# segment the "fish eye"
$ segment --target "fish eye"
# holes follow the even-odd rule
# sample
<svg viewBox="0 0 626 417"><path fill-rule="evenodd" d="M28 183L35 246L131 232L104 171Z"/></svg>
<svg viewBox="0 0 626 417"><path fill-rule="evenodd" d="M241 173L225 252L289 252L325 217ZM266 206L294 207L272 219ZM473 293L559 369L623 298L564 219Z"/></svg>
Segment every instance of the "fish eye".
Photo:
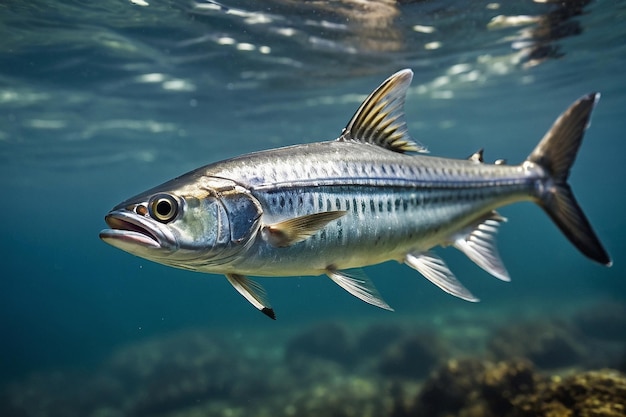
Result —
<svg viewBox="0 0 626 417"><path fill-rule="evenodd" d="M152 197L148 205L150 216L156 220L161 222L166 223L174 219L177 215L179 206L176 198L168 194L158 194Z"/></svg>

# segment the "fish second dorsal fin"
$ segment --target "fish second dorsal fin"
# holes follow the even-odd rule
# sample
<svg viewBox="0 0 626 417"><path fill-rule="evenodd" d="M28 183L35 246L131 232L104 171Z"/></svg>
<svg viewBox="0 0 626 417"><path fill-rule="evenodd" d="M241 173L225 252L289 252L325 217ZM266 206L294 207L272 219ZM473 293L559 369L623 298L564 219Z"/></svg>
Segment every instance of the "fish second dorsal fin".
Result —
<svg viewBox="0 0 626 417"><path fill-rule="evenodd" d="M407 68L394 74L385 81L365 99L337 140L370 143L394 151L402 153L409 151L422 152L427 152L426 148L415 141L409 136L404 114L404 105L406 93L412 79L413 72Z"/></svg>

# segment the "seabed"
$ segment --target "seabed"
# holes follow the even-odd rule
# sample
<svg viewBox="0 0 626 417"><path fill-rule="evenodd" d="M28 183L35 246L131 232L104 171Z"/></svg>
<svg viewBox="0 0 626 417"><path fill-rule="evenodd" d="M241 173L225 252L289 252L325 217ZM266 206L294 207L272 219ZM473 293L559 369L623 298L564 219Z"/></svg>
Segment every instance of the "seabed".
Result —
<svg viewBox="0 0 626 417"><path fill-rule="evenodd" d="M609 302L551 315L535 311L533 315L505 314L482 316L451 312L419 320L398 315L390 320L346 324L341 320L312 323L308 327L286 328L279 336L256 331L191 329L122 347L94 369L49 371L30 375L3 388L0 400L0 415L19 417L120 417L124 416L193 417L197 416L258 417L420 417L477 416L486 417L551 416L609 417L626 416L626 309L622 304Z"/></svg>

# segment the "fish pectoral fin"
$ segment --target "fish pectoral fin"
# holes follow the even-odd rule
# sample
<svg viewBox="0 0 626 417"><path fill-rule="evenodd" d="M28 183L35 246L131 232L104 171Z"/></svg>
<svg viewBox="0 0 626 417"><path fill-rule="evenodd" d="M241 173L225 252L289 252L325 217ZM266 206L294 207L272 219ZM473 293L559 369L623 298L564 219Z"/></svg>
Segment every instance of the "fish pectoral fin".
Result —
<svg viewBox="0 0 626 417"><path fill-rule="evenodd" d="M350 270L350 273L343 271L339 271L329 266L325 271L328 277L345 290L354 296L365 302L389 311L394 311L382 298L378 291L370 279L365 274L362 270L356 269Z"/></svg>
<svg viewBox="0 0 626 417"><path fill-rule="evenodd" d="M510 277L502 261L497 248L496 236L499 226L507 220L494 211L493 211L453 237L453 246L465 254L471 260L484 270L499 279L506 281L510 281Z"/></svg>
<svg viewBox="0 0 626 417"><path fill-rule="evenodd" d="M403 108L407 90L412 80L413 72L407 68L394 74L385 81L365 99L339 137L338 141L349 141L373 144L396 152L403 153L408 151L427 152L426 148L415 141L409 136Z"/></svg>
<svg viewBox="0 0 626 417"><path fill-rule="evenodd" d="M329 211L306 215L294 218L268 225L262 226L262 235L265 240L273 246L278 247L286 247L307 239L332 221L343 217L348 211Z"/></svg>
<svg viewBox="0 0 626 417"><path fill-rule="evenodd" d="M413 268L434 284L447 293L468 301L475 302L480 300L472 295L470 291L463 286L449 269L443 260L436 255L430 252L424 252L415 254L411 253L407 254L404 261L407 265Z"/></svg>
<svg viewBox="0 0 626 417"><path fill-rule="evenodd" d="M268 302L266 293L262 286L254 281L245 276L237 274L225 274L228 280L238 292L256 308L269 317L274 320L276 319L275 312Z"/></svg>

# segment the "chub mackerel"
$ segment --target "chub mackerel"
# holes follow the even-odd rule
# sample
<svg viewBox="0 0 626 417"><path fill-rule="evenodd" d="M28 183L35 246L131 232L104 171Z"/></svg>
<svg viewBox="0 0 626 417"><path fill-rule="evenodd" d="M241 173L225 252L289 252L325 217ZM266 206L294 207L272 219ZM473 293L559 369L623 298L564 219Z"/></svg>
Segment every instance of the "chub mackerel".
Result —
<svg viewBox="0 0 626 417"><path fill-rule="evenodd" d="M496 247L495 236L504 219L495 209L519 201L537 202L578 250L600 264L611 265L611 260L576 201L567 180L599 93L588 94L572 104L557 120L526 159L518 165L484 163L481 150L467 159L450 159L424 155L424 147L409 137L404 115L404 101L413 73L406 68L387 79L365 99L337 140L299 145L252 153L204 166L124 201L112 209L104 218L110 227L99 234L104 241L127 252L165 265L196 271L221 274L255 307L274 319L275 315L261 286L247 276L266 277L324 275L361 300L385 309L391 309L360 268L394 259L414 269L443 290L468 301L478 301L456 278L442 259L431 250L435 247L452 245L493 276L508 282L509 276Z"/></svg>

